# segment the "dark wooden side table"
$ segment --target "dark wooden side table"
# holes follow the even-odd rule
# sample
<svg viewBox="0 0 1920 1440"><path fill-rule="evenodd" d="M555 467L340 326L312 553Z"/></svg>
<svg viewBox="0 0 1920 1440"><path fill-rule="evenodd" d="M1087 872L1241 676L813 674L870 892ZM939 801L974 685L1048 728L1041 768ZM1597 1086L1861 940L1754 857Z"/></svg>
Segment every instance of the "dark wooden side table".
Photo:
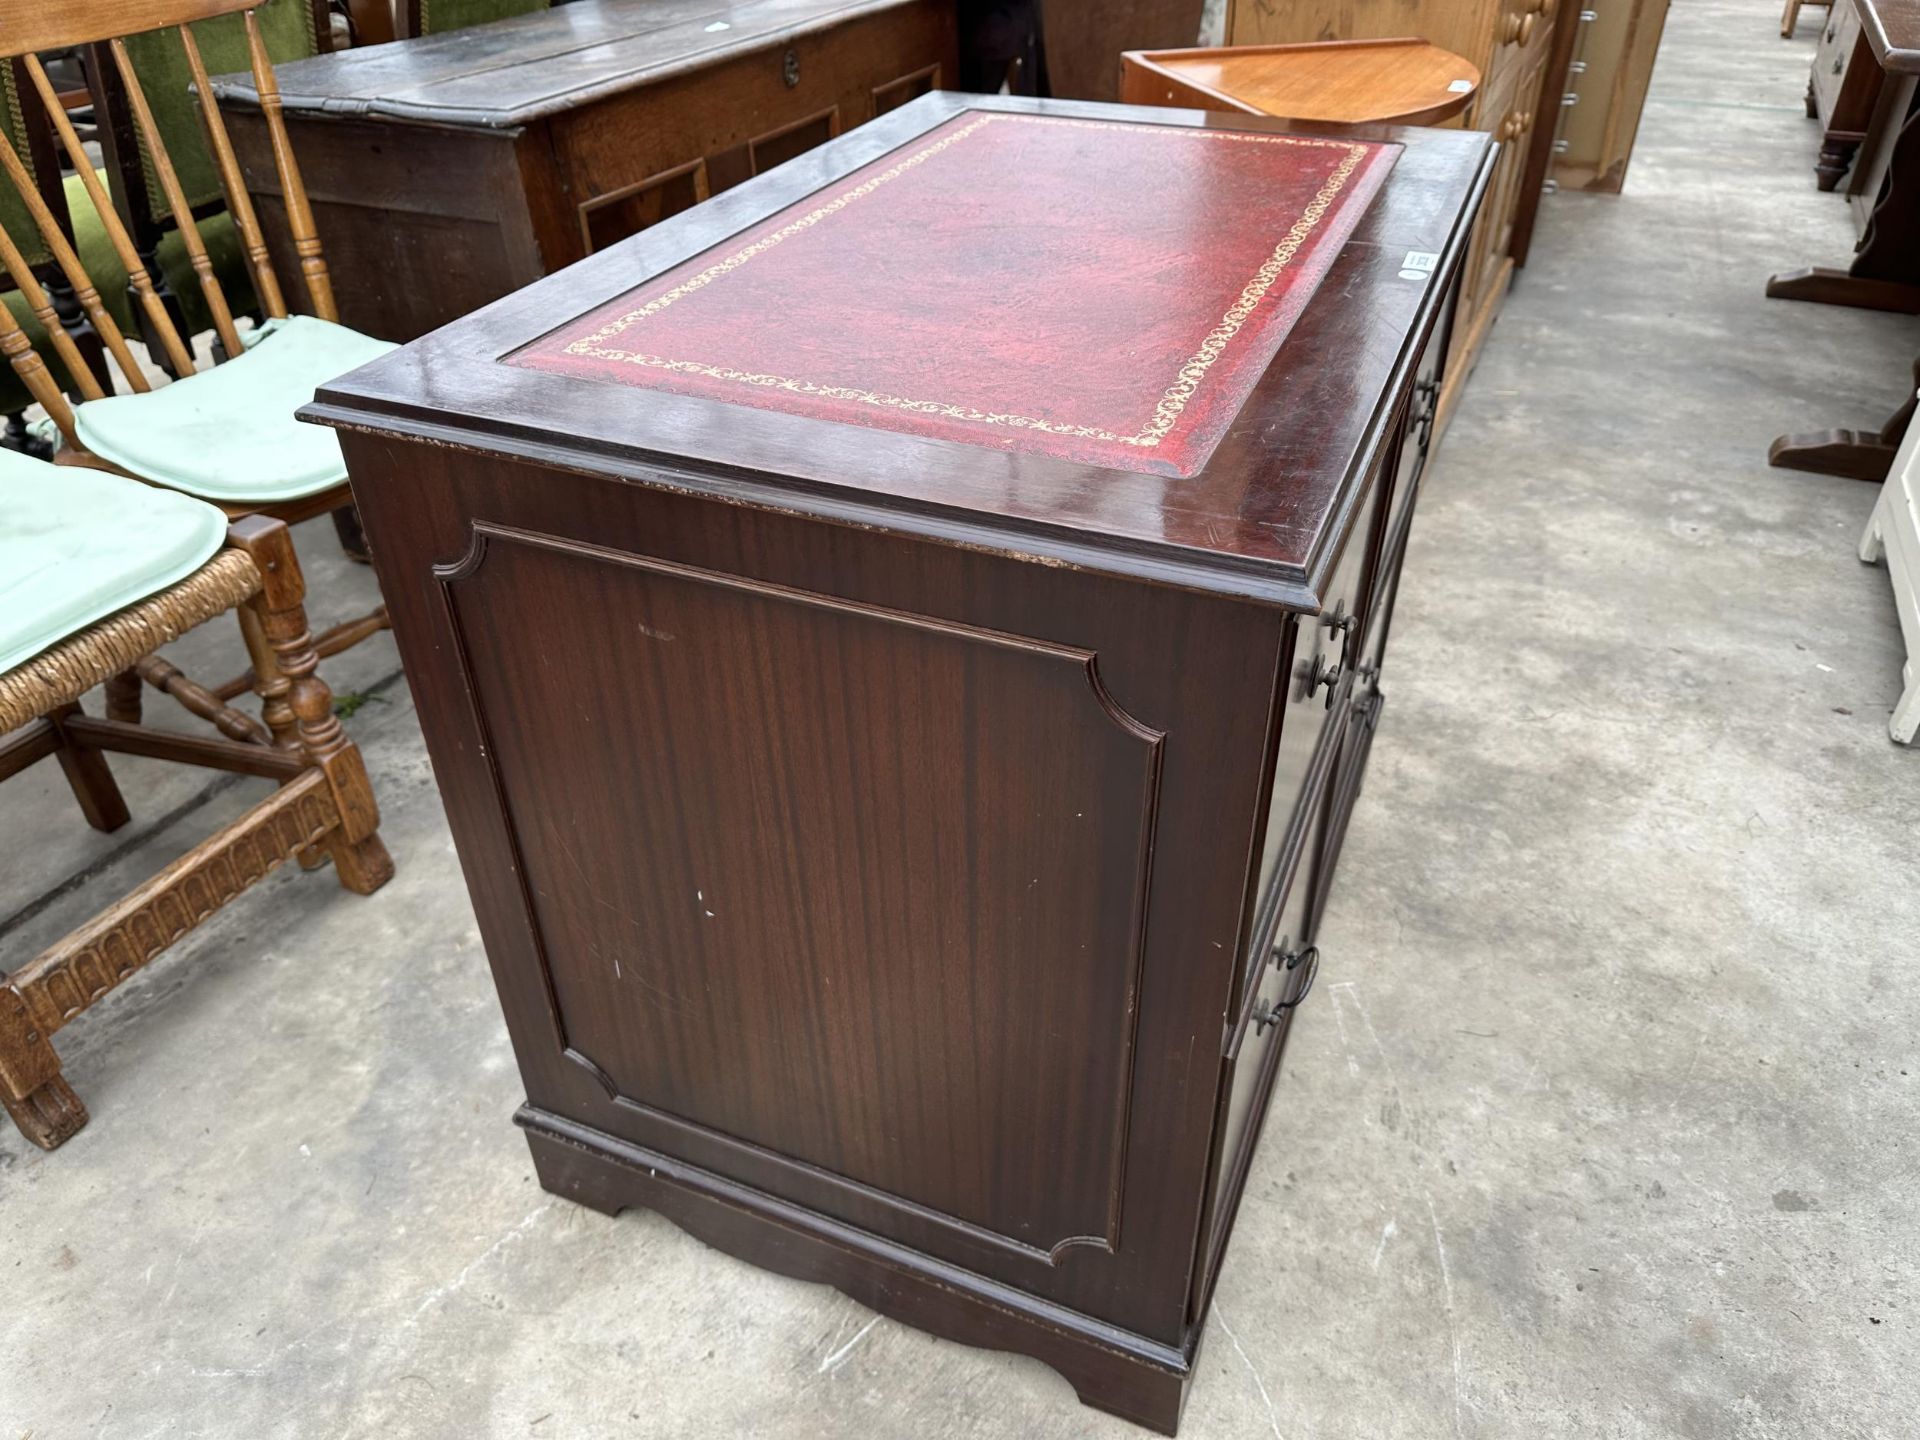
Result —
<svg viewBox="0 0 1920 1440"><path fill-rule="evenodd" d="M1879 104L1892 107L1897 129L1882 161L1884 176L1854 260L1848 270L1810 268L1776 275L1767 282L1768 297L1809 300L1920 314L1920 0L1854 0L1860 15L1862 40L1885 75L1888 88ZM1840 428L1778 436L1768 448L1771 466L1876 482L1884 481L1915 407L1915 384L1920 382L1920 358L1915 361L1913 381L1904 386L1904 401L1876 432Z"/></svg>
<svg viewBox="0 0 1920 1440"><path fill-rule="evenodd" d="M343 322L384 339L412 339L954 79L957 41L953 0L578 0L571 4L486 25L285 64L276 71L287 121L332 268L353 279L341 292ZM215 78L249 187L275 235L280 185L250 75ZM275 255L283 273L299 273L297 256Z"/></svg>
<svg viewBox="0 0 1920 1440"><path fill-rule="evenodd" d="M1833 191L1845 174L1869 129L1886 75L1875 58L1854 0L1834 0L1813 60L1807 95L1808 114L1822 123L1822 147L1815 167L1818 189Z"/></svg>
<svg viewBox="0 0 1920 1440"><path fill-rule="evenodd" d="M1766 284L1767 296L1920 314L1920 100L1916 100L1916 78L1920 76L1920 0L1853 0L1859 11L1862 39L1885 78L1900 121L1880 193L1864 236L1849 268L1807 267L1774 275Z"/></svg>
<svg viewBox="0 0 1920 1440"><path fill-rule="evenodd" d="M520 1114L544 1186L607 1213L642 1205L755 1264L834 1285L879 1312L963 1342L1035 1355L1065 1374L1086 1402L1172 1434L1292 1018L1321 967L1355 963L1313 929L1381 710L1387 623L1421 478L1459 275L1494 147L1482 133L1390 128L1293 134L1251 115L1216 130L1188 111L940 94L919 100L328 386L303 416L339 427L527 1091Z"/></svg>

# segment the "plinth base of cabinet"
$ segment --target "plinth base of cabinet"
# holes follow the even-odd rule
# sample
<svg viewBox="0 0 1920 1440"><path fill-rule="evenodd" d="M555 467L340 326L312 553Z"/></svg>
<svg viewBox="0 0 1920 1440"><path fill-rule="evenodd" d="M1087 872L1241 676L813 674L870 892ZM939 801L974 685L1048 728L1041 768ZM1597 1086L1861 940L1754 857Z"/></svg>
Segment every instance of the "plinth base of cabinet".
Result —
<svg viewBox="0 0 1920 1440"><path fill-rule="evenodd" d="M521 1106L514 1119L524 1128L543 1189L612 1216L633 1205L655 1211L703 1242L761 1268L802 1280L828 1284L876 1312L927 1332L968 1345L1023 1354L1040 1360L1068 1380L1083 1403L1170 1436L1177 1431L1197 1348L1197 1326L1184 1349L1170 1347L1078 1314L717 1175L531 1106Z"/></svg>

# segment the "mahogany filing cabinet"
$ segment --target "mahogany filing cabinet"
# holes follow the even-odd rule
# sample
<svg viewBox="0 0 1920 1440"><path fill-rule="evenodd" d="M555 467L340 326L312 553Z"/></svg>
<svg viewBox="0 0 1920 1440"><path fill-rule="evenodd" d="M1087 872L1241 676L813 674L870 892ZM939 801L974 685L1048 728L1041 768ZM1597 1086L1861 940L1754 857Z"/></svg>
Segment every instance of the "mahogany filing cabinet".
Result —
<svg viewBox="0 0 1920 1440"><path fill-rule="evenodd" d="M1039 1356L1094 1405L1172 1434L1294 1012L1320 968L1350 964L1316 929L1380 710L1390 614L1427 448L1456 285L1493 147L1481 133L1386 128L1284 132L1276 121L1080 103L932 94L328 385L306 416L339 428L527 1092L519 1114L545 1187L606 1212L649 1206L713 1245L955 1340Z"/></svg>

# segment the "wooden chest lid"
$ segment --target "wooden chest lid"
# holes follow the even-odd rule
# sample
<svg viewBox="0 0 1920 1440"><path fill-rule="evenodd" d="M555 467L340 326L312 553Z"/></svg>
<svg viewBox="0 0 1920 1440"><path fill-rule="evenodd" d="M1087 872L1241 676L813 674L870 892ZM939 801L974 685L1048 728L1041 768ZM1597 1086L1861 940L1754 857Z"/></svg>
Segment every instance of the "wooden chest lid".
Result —
<svg viewBox="0 0 1920 1440"><path fill-rule="evenodd" d="M1292 134L1253 116L1208 124L1192 112L944 95L929 97L450 326L324 389L309 417L354 428L461 436L466 444L571 456L570 463L852 521L1211 590L1307 604L1458 260L1491 148L1477 133L1372 129Z"/></svg>
<svg viewBox="0 0 1920 1440"><path fill-rule="evenodd" d="M508 130L631 89L652 85L756 51L781 46L867 15L909 5L922 0L599 0L593 4L566 5L396 43L347 49L278 65L274 71L286 110ZM257 107L258 97L250 73L214 76L213 89L219 101Z"/></svg>

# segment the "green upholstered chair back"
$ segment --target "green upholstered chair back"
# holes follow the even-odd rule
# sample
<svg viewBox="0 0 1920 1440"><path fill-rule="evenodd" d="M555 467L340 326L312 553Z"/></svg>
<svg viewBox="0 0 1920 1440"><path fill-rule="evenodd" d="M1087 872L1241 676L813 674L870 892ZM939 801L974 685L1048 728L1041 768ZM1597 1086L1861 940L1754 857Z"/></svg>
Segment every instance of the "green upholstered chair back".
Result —
<svg viewBox="0 0 1920 1440"><path fill-rule="evenodd" d="M461 29L470 26L518 16L549 8L549 0L400 0L408 12L408 23L402 27L405 34L420 36Z"/></svg>
<svg viewBox="0 0 1920 1440"><path fill-rule="evenodd" d="M0 133L14 148L44 195L46 190L30 138L17 76L12 62L0 59ZM11 238L30 264L38 266L51 258L25 203L12 184L0 175L0 228ZM0 293L13 288L10 279L0 269ZM60 210L56 204L54 213L59 216Z"/></svg>
<svg viewBox="0 0 1920 1440"><path fill-rule="evenodd" d="M170 29L126 36L128 52L185 195L196 211L223 198L217 165L207 145L191 86L188 64L177 33ZM320 29L326 22L325 0L266 0L255 13L269 57L277 64L310 56L318 52ZM248 70L249 62L243 17L236 13L196 23L194 33L210 75ZM167 200L143 141L139 150L148 204L154 217L168 216Z"/></svg>

